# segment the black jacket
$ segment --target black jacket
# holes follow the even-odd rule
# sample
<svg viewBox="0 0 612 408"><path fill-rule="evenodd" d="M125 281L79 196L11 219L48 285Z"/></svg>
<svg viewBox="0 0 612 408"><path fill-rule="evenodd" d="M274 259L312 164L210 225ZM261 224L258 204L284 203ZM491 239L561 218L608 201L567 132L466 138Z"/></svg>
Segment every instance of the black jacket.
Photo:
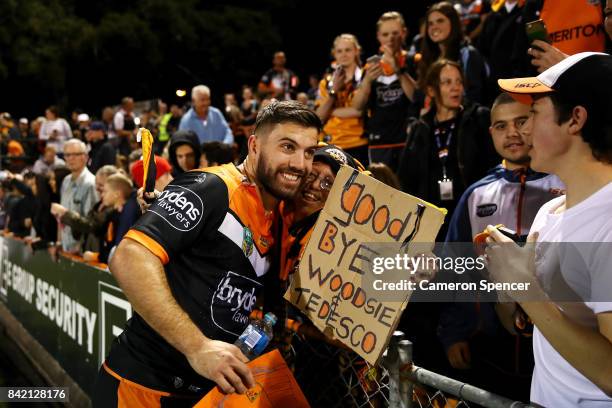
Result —
<svg viewBox="0 0 612 408"><path fill-rule="evenodd" d="M465 92L467 99L483 104L488 100L490 84L489 83L489 69L481 53L474 47L466 43L461 47L460 51L459 62L463 69L465 81Z"/></svg>
<svg viewBox="0 0 612 408"><path fill-rule="evenodd" d="M40 175L36 175L37 194L35 195L30 187L26 184L16 179L12 179L12 184L22 193L23 197L18 204L21 208L20 213L32 218L32 224L40 241L32 247L35 249L48 247L48 243L56 242L57 236L57 222L50 212L51 202L51 190L46 177ZM25 234L29 233L29 229Z"/></svg>
<svg viewBox="0 0 612 408"><path fill-rule="evenodd" d="M104 239L106 234L106 227L116 211L112 208L103 208L102 201L98 201L91 209L85 217L74 211L67 211L61 218L62 223L71 227L74 236L77 238L84 235L85 237L83 249L85 251L100 252L101 248L101 243Z"/></svg>
<svg viewBox="0 0 612 408"><path fill-rule="evenodd" d="M489 170L499 164L500 159L495 150L488 130L490 122L490 113L488 108L475 104L467 103L457 117L457 127L454 133L451 147L454 151L449 153L449 174L453 176L453 186L454 200L444 202L440 200L438 183L442 167L438 154L438 148L434 140L434 128L435 108L421 118L413 120L407 127L407 133L406 146L401 158L398 173L403 191L439 206L445 207L451 211L464 190L470 185L485 176ZM451 169L453 162L457 168Z"/></svg>
<svg viewBox="0 0 612 408"><path fill-rule="evenodd" d="M105 165L116 165L116 155L117 153L115 148L111 142L106 139L92 143L91 144L91 150L89 154L90 160L89 158L88 166L89 170L95 175L98 170Z"/></svg>
<svg viewBox="0 0 612 408"><path fill-rule="evenodd" d="M195 160L196 168L200 167L199 166L201 154L201 150L197 134L191 130L178 130L171 136L169 147L169 159L172 166L172 174L174 178L184 172L179 165L176 156L176 151L177 147L184 144L188 144L194 149L195 155Z"/></svg>
<svg viewBox="0 0 612 408"><path fill-rule="evenodd" d="M515 76L516 68L511 64L513 50L517 35L520 31L522 35L525 30L525 26L522 14L522 8L517 4L509 14L505 7L501 7L497 12L492 12L486 20L483 29L482 33L479 38L479 49L488 62L491 69L491 76L493 79L502 78L511 78Z"/></svg>

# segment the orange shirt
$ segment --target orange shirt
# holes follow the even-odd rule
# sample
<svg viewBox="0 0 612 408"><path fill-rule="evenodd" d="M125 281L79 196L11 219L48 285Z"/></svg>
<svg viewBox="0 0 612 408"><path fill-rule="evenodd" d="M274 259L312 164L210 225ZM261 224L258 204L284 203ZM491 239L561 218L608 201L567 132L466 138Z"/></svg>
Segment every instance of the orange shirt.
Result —
<svg viewBox="0 0 612 408"><path fill-rule="evenodd" d="M602 10L599 1L581 0L545 0L540 17L546 24L549 35L553 45L566 54L571 55L581 52L588 51L605 52L605 33Z"/></svg>
<svg viewBox="0 0 612 408"><path fill-rule="evenodd" d="M330 143L345 149L354 148L368 144L368 139L364 137L363 117L342 118L330 116L323 128L322 137L326 135L332 136ZM361 81L362 70L358 67L355 72L355 76L353 83L349 83L342 91L337 94L337 99L333 108L350 107L357 84ZM328 84L332 77L333 73L327 75L320 81L319 88L319 95L316 102L317 108L325 103L329 97Z"/></svg>

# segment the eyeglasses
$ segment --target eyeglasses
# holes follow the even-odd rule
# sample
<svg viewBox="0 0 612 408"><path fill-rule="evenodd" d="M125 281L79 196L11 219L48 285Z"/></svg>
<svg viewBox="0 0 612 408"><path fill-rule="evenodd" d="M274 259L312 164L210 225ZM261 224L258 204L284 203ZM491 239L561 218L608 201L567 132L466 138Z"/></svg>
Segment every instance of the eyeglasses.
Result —
<svg viewBox="0 0 612 408"><path fill-rule="evenodd" d="M333 185L334 179L333 179L328 176L321 178L318 174L314 173L310 173L306 179L307 180L305 180L307 184L313 183L317 180L319 180L319 188L324 191L329 191Z"/></svg>
<svg viewBox="0 0 612 408"><path fill-rule="evenodd" d="M84 152L81 152L77 153L64 153L64 157L67 158L73 157L77 157L85 154Z"/></svg>

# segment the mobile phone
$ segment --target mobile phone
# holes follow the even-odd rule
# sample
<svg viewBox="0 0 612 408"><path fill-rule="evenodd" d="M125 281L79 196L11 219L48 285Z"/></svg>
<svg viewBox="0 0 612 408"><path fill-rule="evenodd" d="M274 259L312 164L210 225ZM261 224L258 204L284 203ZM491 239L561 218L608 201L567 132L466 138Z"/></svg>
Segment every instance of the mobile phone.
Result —
<svg viewBox="0 0 612 408"><path fill-rule="evenodd" d="M371 65L373 65L381 62L381 56L379 55L373 55L366 60L366 64Z"/></svg>
<svg viewBox="0 0 612 408"><path fill-rule="evenodd" d="M530 46L534 40L540 40L549 43L551 42L548 34L545 22L541 19L526 23L525 27L528 40ZM532 45L532 47L540 49L537 47Z"/></svg>

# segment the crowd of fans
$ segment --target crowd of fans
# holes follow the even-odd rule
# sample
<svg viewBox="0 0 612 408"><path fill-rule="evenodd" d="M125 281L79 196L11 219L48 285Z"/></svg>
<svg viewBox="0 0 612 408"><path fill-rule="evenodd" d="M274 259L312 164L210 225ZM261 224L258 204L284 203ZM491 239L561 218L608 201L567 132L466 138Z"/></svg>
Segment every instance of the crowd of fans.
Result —
<svg viewBox="0 0 612 408"><path fill-rule="evenodd" d="M421 22L419 32L409 42L407 27L400 12L384 12L372 33L377 37L380 49L363 51L356 35L344 33L330 41L332 60L322 76L312 75L303 87L297 75L286 67L286 53L279 51L273 55L273 65L254 88L245 84L238 99L234 93L224 94L225 106L219 109L211 105L211 90L203 84L192 87L190 107L160 101L137 113L133 98L124 97L118 108L106 107L94 115L75 110L66 120L53 105L35 120L13 119L9 113L0 114L2 181L0 192L4 232L26 240L34 248L57 248L92 261L107 262L112 250L140 215L134 189L142 185L143 165L135 134L140 126L153 132L158 191L183 171L243 160L247 150L247 138L253 129L257 112L274 100L295 99L311 107L325 124L319 139L338 146L370 168L374 176L404 191L449 210L450 233L447 221L437 239L471 240L472 230L466 237L454 238L466 204L463 194L474 194L471 185L489 174L491 169L525 172L513 180L520 189L531 176L520 139L512 140L526 112L513 112L511 99L498 96L496 79L541 72L566 55L581 51L604 51L606 46L602 7L584 2L581 24L596 27L587 35L550 33L555 45L541 44L534 52L525 34L525 23L542 17L551 28L564 17L547 6L548 1L513 1L459 0L454 4L442 1L430 7ZM457 314L457 310L442 309L442 326L432 326L432 308L425 311L410 314L421 320L411 322L418 344L415 349L430 353L426 358L431 367L446 364L458 370L477 366L469 352L469 342L484 342L476 309L462 313L472 320L453 332L453 320L444 327L444 319ZM514 343L505 336L495 350L519 354ZM437 345L442 347L446 363L435 360ZM512 362L519 377L529 371ZM439 329L442 343L426 338L428 332L435 338ZM564 188L556 180L546 187ZM535 215L537 207L523 211ZM525 389L514 396L525 398Z"/></svg>

